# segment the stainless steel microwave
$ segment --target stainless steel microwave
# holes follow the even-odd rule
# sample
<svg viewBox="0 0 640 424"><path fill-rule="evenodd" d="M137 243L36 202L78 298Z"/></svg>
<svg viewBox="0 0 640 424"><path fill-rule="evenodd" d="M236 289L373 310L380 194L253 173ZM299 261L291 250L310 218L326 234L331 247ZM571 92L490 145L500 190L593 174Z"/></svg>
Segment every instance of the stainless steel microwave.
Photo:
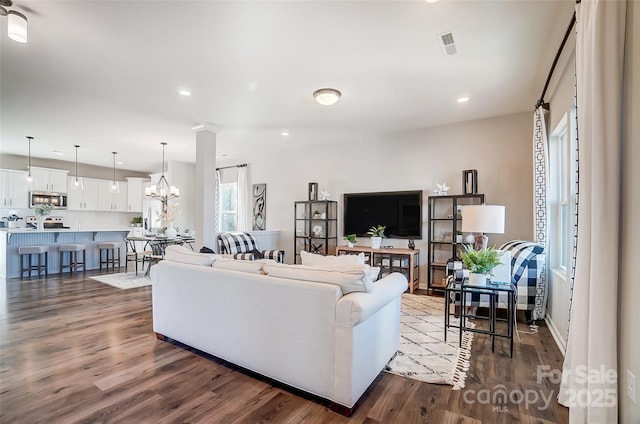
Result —
<svg viewBox="0 0 640 424"><path fill-rule="evenodd" d="M35 192L30 192L30 207L32 208L38 205L48 204L52 206L56 209L65 209L68 207L67 200L67 193L37 192L33 191Z"/></svg>

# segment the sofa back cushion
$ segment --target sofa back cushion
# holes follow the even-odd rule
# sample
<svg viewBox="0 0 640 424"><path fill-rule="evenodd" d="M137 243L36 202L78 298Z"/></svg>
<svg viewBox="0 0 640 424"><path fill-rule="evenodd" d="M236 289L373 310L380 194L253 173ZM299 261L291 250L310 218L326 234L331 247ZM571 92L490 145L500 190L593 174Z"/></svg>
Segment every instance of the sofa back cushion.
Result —
<svg viewBox="0 0 640 424"><path fill-rule="evenodd" d="M257 274L265 274L262 267L266 264L277 264L277 262L273 260L267 259L254 260L249 261L236 259L222 258L215 261L212 265L213 268L217 268Z"/></svg>
<svg viewBox="0 0 640 424"><path fill-rule="evenodd" d="M257 248L257 243L253 235L247 233L237 232L226 232L218 234L221 244L221 253L234 254L239 253L250 252Z"/></svg>
<svg viewBox="0 0 640 424"><path fill-rule="evenodd" d="M178 262L195 265L210 266L217 259L221 258L221 255L213 254L197 253L188 248L177 245L170 245L166 247L165 252L164 259L170 261Z"/></svg>
<svg viewBox="0 0 640 424"><path fill-rule="evenodd" d="M263 269L266 274L275 277L313 282L327 283L340 286L343 295L354 292L368 292L372 290L373 285L371 277L371 270L369 266L365 265L319 266L292 265L276 263L264 265Z"/></svg>
<svg viewBox="0 0 640 424"><path fill-rule="evenodd" d="M300 253L302 264L306 266L331 266L354 265L364 265L364 252L357 255L341 255L337 256L313 254L302 250Z"/></svg>

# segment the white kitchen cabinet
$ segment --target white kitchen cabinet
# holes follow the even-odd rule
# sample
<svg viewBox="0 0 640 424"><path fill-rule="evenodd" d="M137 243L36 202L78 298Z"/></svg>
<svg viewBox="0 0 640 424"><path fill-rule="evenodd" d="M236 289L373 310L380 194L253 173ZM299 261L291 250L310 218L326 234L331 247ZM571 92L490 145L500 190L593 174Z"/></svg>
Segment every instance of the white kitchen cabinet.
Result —
<svg viewBox="0 0 640 424"><path fill-rule="evenodd" d="M82 189L74 190L73 185L76 177L68 177L68 184L69 188L68 197L68 210L98 210L98 180L94 179L84 178L82 180Z"/></svg>
<svg viewBox="0 0 640 424"><path fill-rule="evenodd" d="M144 178L140 178L129 177L127 180L127 212L135 212L142 213L142 203L143 197L144 183L149 180Z"/></svg>
<svg viewBox="0 0 640 424"><path fill-rule="evenodd" d="M111 180L98 180L98 210L104 211L121 212L127 212L127 186L124 182L119 182L119 192L114 193L110 192Z"/></svg>
<svg viewBox="0 0 640 424"><path fill-rule="evenodd" d="M60 170L44 168L31 167L32 182L30 184L31 191L53 192L60 193L68 193L68 170Z"/></svg>
<svg viewBox="0 0 640 424"><path fill-rule="evenodd" d="M11 208L24 209L28 208L29 203L28 200L28 187L26 181L27 173L22 171L8 170L0 170L0 188L2 192L1 205L4 208Z"/></svg>

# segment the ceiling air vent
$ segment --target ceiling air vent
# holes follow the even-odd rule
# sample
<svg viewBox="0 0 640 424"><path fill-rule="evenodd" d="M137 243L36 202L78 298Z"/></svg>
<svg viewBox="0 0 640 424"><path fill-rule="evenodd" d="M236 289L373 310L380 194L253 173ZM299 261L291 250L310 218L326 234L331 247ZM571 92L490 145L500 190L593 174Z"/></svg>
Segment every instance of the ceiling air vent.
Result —
<svg viewBox="0 0 640 424"><path fill-rule="evenodd" d="M457 53L457 50L453 34L453 31L448 31L444 33L438 34L438 40L441 47L445 55L453 55Z"/></svg>

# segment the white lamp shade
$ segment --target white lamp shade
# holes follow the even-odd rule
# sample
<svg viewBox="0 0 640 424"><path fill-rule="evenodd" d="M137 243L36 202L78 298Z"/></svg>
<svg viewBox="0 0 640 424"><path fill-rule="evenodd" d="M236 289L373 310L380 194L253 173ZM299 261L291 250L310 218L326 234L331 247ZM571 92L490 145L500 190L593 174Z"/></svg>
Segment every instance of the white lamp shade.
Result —
<svg viewBox="0 0 640 424"><path fill-rule="evenodd" d="M497 205L466 205L462 207L462 226L461 231L465 232L486 233L504 233L505 223L505 207Z"/></svg>
<svg viewBox="0 0 640 424"><path fill-rule="evenodd" d="M8 11L7 18L8 16L8 36L13 40L22 43L27 43L27 21L26 16L18 12L11 10L13 11Z"/></svg>

